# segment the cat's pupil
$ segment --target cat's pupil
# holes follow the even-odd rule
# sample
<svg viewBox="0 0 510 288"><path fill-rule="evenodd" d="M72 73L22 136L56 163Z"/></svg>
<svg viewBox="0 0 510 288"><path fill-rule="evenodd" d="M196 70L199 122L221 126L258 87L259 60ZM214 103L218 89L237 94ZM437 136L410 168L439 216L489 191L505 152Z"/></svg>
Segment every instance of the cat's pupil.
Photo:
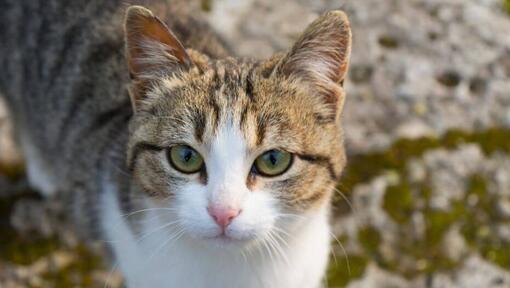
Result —
<svg viewBox="0 0 510 288"><path fill-rule="evenodd" d="M183 159L184 157L185 162L188 162L192 157L192 151L188 150L183 153L185 153Z"/></svg>
<svg viewBox="0 0 510 288"><path fill-rule="evenodd" d="M276 165L277 159L276 155L275 154L277 153L272 152L271 154L270 152L269 159L270 161L273 166Z"/></svg>

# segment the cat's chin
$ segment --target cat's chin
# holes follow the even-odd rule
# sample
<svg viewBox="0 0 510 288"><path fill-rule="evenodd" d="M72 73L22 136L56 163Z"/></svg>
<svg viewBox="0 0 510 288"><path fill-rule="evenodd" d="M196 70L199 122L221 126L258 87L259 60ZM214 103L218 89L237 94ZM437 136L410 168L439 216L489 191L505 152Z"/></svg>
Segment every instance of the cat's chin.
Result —
<svg viewBox="0 0 510 288"><path fill-rule="evenodd" d="M255 240L250 238L246 239L241 239L230 236L223 234L215 236L202 238L205 245L210 246L216 249L216 248L229 249L229 250L236 249L242 249L248 246L252 245Z"/></svg>

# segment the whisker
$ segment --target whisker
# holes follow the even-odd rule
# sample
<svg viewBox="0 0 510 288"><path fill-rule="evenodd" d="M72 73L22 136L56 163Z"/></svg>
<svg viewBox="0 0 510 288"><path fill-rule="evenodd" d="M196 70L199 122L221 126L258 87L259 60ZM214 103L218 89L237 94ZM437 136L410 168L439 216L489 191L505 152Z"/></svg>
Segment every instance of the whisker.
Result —
<svg viewBox="0 0 510 288"><path fill-rule="evenodd" d="M270 232L269 237L273 243L277 252L284 261L289 268L291 267L290 262L284 250L281 245L281 243L274 237L279 237L277 238L282 239L280 236L273 232Z"/></svg>
<svg viewBox="0 0 510 288"><path fill-rule="evenodd" d="M178 225L176 224L180 221L177 220L176 221L172 221L163 225L159 226L159 227L154 229L149 232L146 233L140 237L137 241L138 244L142 242L143 240L144 239L153 234L159 231L163 230L163 229L173 225Z"/></svg>
<svg viewBox="0 0 510 288"><path fill-rule="evenodd" d="M239 251L241 252L242 257L244 260L245 264L249 264L247 259L246 255L243 250Z"/></svg>
<svg viewBox="0 0 510 288"><path fill-rule="evenodd" d="M270 248L267 242L267 239L263 239L263 242L262 243L264 246L269 255L271 262L274 262L274 256L271 249Z"/></svg>
<svg viewBox="0 0 510 288"><path fill-rule="evenodd" d="M286 231L280 228L275 226L276 227L273 227L274 230L278 232L283 234L284 236L294 239L294 236L290 234Z"/></svg>
<svg viewBox="0 0 510 288"><path fill-rule="evenodd" d="M335 187L334 190L336 192L345 200L351 210L352 211L356 214L357 214L357 210L354 207L352 203L344 193L339 190L339 189Z"/></svg>
<svg viewBox="0 0 510 288"><path fill-rule="evenodd" d="M338 238L331 232L329 232L332 237L334 238L341 248L344 254L346 261L348 272L350 277L351 275L351 271L349 259L346 250Z"/></svg>
<svg viewBox="0 0 510 288"><path fill-rule="evenodd" d="M174 211L178 209L172 208L166 208L162 207L164 208L149 208L141 209L136 211L121 215L124 219L125 218L141 213L151 211Z"/></svg>
<svg viewBox="0 0 510 288"><path fill-rule="evenodd" d="M113 274L116 270L118 265L118 261L115 261L115 262L112 268L109 272L105 280L103 288L106 288L111 287L110 284L111 276L112 278Z"/></svg>
<svg viewBox="0 0 510 288"><path fill-rule="evenodd" d="M184 230L182 227L178 232L174 233L161 245L157 248L155 250L150 256L147 261L148 262L150 262L156 254L168 244L176 241L184 234ZM175 240L175 241L172 240L176 239Z"/></svg>
<svg viewBox="0 0 510 288"><path fill-rule="evenodd" d="M296 218L300 220L308 219L307 218L307 217L295 214L288 214L284 213L280 213L275 217L278 218Z"/></svg>

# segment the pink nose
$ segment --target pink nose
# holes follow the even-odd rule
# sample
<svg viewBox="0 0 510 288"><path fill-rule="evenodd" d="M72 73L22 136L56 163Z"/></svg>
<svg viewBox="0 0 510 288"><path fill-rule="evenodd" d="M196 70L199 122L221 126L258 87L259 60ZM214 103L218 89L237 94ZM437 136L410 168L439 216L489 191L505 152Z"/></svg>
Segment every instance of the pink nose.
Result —
<svg viewBox="0 0 510 288"><path fill-rule="evenodd" d="M221 228L224 229L231 223L233 219L237 217L240 214L241 210L239 209L227 208L219 206L211 205L209 206L208 206L207 210L210 215Z"/></svg>

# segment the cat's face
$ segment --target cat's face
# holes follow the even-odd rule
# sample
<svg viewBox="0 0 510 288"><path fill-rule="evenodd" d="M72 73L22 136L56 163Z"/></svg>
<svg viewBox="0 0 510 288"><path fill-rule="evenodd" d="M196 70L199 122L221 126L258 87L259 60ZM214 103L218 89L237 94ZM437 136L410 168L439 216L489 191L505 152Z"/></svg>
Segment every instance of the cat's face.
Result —
<svg viewBox="0 0 510 288"><path fill-rule="evenodd" d="M131 124L132 128L128 154L129 165L139 189L148 197L154 206L174 209L173 219L188 236L212 243L235 243L243 245L263 240L282 231L290 231L303 219L328 208L332 192L345 164L340 118L344 95L341 85L346 71L350 46L350 31L344 15L337 12L328 13L312 24L290 52L264 62L250 62L232 59L214 60L191 50L186 51L171 33L144 8L132 8L128 13L126 25L129 62L133 77L133 102L136 112Z"/></svg>

